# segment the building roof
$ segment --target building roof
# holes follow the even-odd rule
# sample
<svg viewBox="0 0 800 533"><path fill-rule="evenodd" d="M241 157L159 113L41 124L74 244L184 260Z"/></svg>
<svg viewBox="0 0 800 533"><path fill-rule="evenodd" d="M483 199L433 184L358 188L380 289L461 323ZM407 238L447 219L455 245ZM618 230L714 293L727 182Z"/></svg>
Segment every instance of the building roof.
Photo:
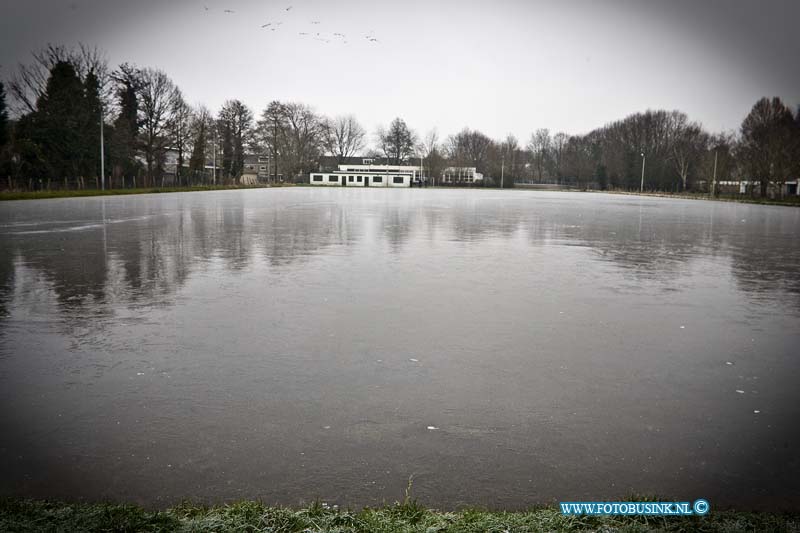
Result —
<svg viewBox="0 0 800 533"><path fill-rule="evenodd" d="M371 159L374 165L386 165L388 157L382 156L371 156L362 155L343 158L341 164L336 156L325 155L320 157L318 161L320 171L330 171L338 169L339 165L364 165L364 160Z"/></svg>

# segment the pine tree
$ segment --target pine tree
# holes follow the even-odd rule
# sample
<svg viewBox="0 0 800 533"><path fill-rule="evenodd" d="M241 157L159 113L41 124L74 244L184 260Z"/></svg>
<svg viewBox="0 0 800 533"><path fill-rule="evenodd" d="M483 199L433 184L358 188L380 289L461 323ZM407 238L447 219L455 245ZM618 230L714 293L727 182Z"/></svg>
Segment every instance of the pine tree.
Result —
<svg viewBox="0 0 800 533"><path fill-rule="evenodd" d="M100 174L100 134L101 106L99 81L94 71L89 71L84 82L85 92L85 111L83 132L83 154L84 162L82 172L83 176L98 178Z"/></svg>
<svg viewBox="0 0 800 533"><path fill-rule="evenodd" d="M190 157L189 168L189 172L191 179L195 181L202 176L205 165L205 148L207 143L206 132L206 128L204 124L199 124L194 141L193 149Z"/></svg>
<svg viewBox="0 0 800 533"><path fill-rule="evenodd" d="M47 178L63 179L66 188L69 184L69 180L77 178L80 174L85 146L82 129L85 125L86 103L83 84L78 76L72 63L62 61L54 64L47 82L45 91L37 102L36 110L32 115L32 123L30 139L38 146L47 169Z"/></svg>
<svg viewBox="0 0 800 533"><path fill-rule="evenodd" d="M209 111L204 107L200 105L192 114L191 127L192 143L193 145L189 163L189 172L190 178L195 183L203 179L205 175L206 155L211 138L211 130L213 127Z"/></svg>
<svg viewBox="0 0 800 533"><path fill-rule="evenodd" d="M114 79L117 85L116 94L119 105L120 111L113 124L113 132L110 136L109 153L113 175L117 179L121 179L123 187L128 180L134 186L136 176L141 166L136 159L136 144L139 131L138 106L135 69L124 63L115 74Z"/></svg>
<svg viewBox="0 0 800 533"><path fill-rule="evenodd" d="M192 116L191 108L186 103L181 92L176 89L175 101L173 105L172 116L170 123L170 134L172 147L177 151L177 159L175 173L175 181L178 186L183 185L185 180L184 171L184 165L189 144L190 132L190 123Z"/></svg>
<svg viewBox="0 0 800 533"><path fill-rule="evenodd" d="M226 121L223 121L221 129L222 129L222 163L223 173L226 183L233 175L234 152L233 139L233 134L230 122Z"/></svg>

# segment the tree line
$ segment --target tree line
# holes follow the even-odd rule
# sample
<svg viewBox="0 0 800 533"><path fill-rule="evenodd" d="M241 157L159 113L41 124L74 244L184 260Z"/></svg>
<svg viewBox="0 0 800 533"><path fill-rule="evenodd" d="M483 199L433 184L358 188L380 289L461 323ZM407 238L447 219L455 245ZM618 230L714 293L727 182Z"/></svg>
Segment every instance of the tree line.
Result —
<svg viewBox="0 0 800 533"><path fill-rule="evenodd" d="M259 115L239 100L229 100L215 113L202 105L189 105L183 93L163 70L123 63L112 70L97 49L81 46L74 49L51 45L33 55L33 62L19 67L7 85L0 81L0 177L5 175L5 189L99 188L102 167L107 188L241 184L247 154L257 155L270 180L306 181L308 173L319 170L322 155L338 163L355 156L371 157L390 164L422 164L427 175L438 181L446 167L474 167L487 177L484 184L509 187L517 183L557 183L588 189L601 189L714 192L715 182L748 181L748 194L765 196L783 193L783 183L800 175L800 108L794 113L779 97L759 99L736 132L711 133L680 111L653 110L637 113L579 136L537 128L524 146L513 134L499 141L469 127L441 139L435 129L421 137L400 118L374 132L373 148L368 148L367 132L354 116L324 117L306 103L271 101ZM101 166L101 134L105 142Z"/></svg>

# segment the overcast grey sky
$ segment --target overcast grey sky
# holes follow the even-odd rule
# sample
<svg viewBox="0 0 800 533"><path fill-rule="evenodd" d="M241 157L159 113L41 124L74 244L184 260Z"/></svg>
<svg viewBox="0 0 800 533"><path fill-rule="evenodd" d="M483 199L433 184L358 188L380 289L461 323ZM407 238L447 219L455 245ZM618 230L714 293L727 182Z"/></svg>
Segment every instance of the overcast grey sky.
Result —
<svg viewBox="0 0 800 533"><path fill-rule="evenodd" d="M0 6L0 77L9 78L19 62L29 62L30 52L49 43L70 45L81 42L104 49L112 66L124 61L164 69L181 88L189 101L217 110L226 99L239 98L259 114L271 99L306 102L325 115L354 113L370 132L398 115L422 135L435 126L443 137L466 126L500 139L510 132L524 142L537 127L578 134L647 108L681 109L713 131L737 128L759 96L780 96L794 108L800 103L799 0L643 0L431 1L208 0L204 1L104 0L4 0Z"/></svg>

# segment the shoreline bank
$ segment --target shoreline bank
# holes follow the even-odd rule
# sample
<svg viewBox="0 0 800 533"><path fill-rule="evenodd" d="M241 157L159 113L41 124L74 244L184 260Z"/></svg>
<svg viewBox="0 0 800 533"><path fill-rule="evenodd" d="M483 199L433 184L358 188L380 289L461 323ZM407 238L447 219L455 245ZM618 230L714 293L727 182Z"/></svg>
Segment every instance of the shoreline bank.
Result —
<svg viewBox="0 0 800 533"><path fill-rule="evenodd" d="M164 510L147 510L136 505L104 503L69 503L7 498L0 500L0 531L205 531L360 532L403 531L407 532L548 531L579 532L600 531L624 531L628 532L701 530L707 532L752 531L796 531L800 526L800 513L773 513L711 510L706 516L565 516L554 506L537 507L527 511L506 512L471 509L450 512L429 509L412 500L376 508L365 508L359 511L342 509L319 502L297 509L267 505L254 501L245 501L221 506L207 507L186 503Z"/></svg>
<svg viewBox="0 0 800 533"><path fill-rule="evenodd" d="M187 192L197 192L231 190L242 190L276 188L290 187L294 184L283 184L279 185L247 185L175 187L158 187L102 190L98 189L66 190L34 191L0 191L0 201L28 200L102 196L115 196L168 193Z"/></svg>

